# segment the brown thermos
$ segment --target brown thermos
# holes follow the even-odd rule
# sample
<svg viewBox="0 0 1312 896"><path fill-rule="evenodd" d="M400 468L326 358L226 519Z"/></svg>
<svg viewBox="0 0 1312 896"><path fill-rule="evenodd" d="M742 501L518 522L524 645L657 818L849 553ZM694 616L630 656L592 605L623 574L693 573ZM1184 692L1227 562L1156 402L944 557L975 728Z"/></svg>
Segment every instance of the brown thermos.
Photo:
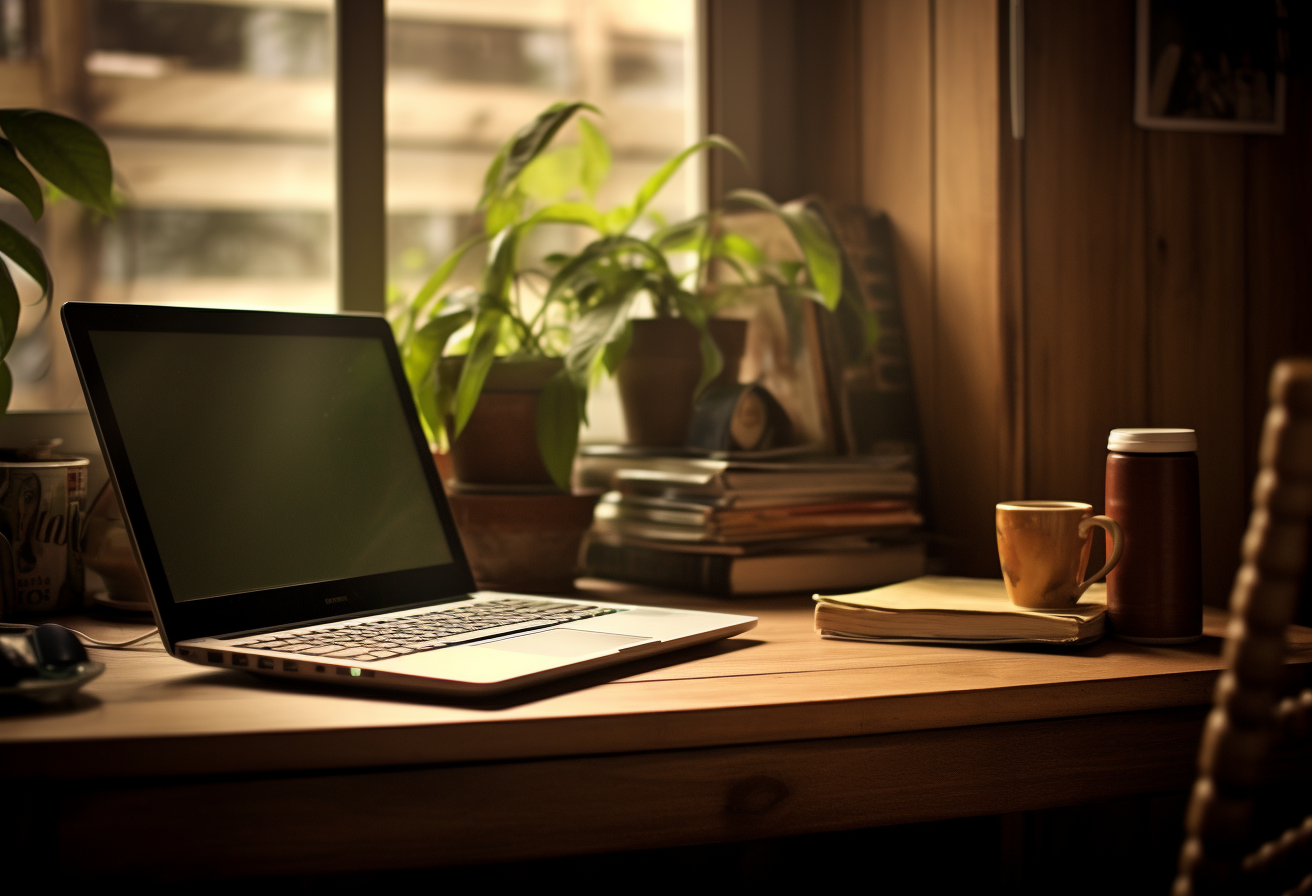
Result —
<svg viewBox="0 0 1312 896"><path fill-rule="evenodd" d="M1106 515L1117 521L1125 534L1122 560L1107 576L1108 615L1113 634L1125 640L1150 644L1184 644L1202 637L1201 543L1197 441L1194 429L1113 429L1109 435L1106 474Z"/></svg>

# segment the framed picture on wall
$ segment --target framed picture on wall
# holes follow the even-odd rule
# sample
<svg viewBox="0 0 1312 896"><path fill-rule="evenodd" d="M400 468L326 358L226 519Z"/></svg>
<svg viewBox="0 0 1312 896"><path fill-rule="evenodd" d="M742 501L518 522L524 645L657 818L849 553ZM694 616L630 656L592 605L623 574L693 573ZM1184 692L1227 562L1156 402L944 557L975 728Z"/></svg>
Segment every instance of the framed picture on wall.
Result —
<svg viewBox="0 0 1312 896"><path fill-rule="evenodd" d="M1135 120L1141 127L1160 130L1278 134L1284 131L1286 85L1283 65L1288 41L1284 0L1138 0Z"/></svg>

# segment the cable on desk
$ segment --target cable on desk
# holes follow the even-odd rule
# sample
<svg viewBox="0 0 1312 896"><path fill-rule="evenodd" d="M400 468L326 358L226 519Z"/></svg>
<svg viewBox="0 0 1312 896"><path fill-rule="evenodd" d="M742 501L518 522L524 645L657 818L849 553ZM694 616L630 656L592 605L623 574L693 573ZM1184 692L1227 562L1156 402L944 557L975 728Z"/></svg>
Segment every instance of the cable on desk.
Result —
<svg viewBox="0 0 1312 896"><path fill-rule="evenodd" d="M74 629L69 629L81 642L83 646L110 649L123 649L137 644L158 634L158 627L153 627L147 632L125 641L115 642L103 641ZM27 630L35 629L37 625L18 623L2 623L0 628Z"/></svg>

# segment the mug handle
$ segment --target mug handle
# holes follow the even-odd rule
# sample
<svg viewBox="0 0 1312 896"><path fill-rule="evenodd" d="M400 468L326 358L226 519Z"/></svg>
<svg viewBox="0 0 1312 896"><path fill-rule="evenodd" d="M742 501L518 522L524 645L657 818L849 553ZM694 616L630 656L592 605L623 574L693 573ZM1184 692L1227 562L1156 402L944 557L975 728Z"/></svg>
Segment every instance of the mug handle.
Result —
<svg viewBox="0 0 1312 896"><path fill-rule="evenodd" d="M1123 541L1123 531L1117 522L1108 516L1096 515L1085 518L1080 522L1077 532L1081 539L1085 537L1093 526L1098 526L1104 529L1112 537L1112 552L1104 566L1095 574L1086 578L1076 591L1076 600L1080 598L1086 589L1097 580L1102 578L1116 566L1122 556L1124 546Z"/></svg>

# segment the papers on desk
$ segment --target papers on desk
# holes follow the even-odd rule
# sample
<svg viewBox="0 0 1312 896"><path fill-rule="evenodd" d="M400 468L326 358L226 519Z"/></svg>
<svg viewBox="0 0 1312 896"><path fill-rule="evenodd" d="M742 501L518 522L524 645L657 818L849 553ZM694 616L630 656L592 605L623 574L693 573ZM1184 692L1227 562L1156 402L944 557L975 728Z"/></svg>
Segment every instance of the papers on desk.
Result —
<svg viewBox="0 0 1312 896"><path fill-rule="evenodd" d="M1061 610L1033 610L1015 606L1009 600L1002 580L926 576L876 589L851 594L823 596L816 595L815 629L824 638L880 642L961 645L1051 644L1071 646L1093 642L1104 634L1106 614L1105 585L1094 584L1075 607Z"/></svg>

